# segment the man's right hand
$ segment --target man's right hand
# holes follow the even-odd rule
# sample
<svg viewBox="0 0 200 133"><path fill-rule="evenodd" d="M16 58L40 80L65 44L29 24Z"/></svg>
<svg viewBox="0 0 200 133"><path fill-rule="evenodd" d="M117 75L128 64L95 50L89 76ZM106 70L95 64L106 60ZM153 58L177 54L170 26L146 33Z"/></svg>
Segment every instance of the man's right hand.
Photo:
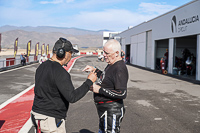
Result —
<svg viewBox="0 0 200 133"><path fill-rule="evenodd" d="M88 76L88 80L89 79L94 83L97 79L97 74L93 71L92 70Z"/></svg>
<svg viewBox="0 0 200 133"><path fill-rule="evenodd" d="M92 66L87 65L82 71L91 72L91 71L95 71L95 68Z"/></svg>

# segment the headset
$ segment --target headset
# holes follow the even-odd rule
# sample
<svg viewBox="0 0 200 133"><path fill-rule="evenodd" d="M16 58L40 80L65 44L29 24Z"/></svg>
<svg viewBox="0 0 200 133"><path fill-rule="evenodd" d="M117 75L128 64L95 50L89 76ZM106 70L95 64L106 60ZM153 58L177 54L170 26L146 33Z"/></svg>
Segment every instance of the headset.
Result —
<svg viewBox="0 0 200 133"><path fill-rule="evenodd" d="M125 56L125 55L122 51L121 53L121 57Z"/></svg>
<svg viewBox="0 0 200 133"><path fill-rule="evenodd" d="M56 53L57 57L60 58L64 58L65 56L65 54L64 43L68 42L67 41L67 39L63 38L59 38L59 40L63 43L61 48L58 49Z"/></svg>

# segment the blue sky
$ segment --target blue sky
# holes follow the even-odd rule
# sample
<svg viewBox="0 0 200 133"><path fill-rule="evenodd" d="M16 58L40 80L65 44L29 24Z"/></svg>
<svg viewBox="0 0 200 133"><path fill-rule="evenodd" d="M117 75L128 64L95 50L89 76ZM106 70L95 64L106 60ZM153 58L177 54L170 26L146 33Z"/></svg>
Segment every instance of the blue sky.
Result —
<svg viewBox="0 0 200 133"><path fill-rule="evenodd" d="M121 31L125 30L130 26L134 26L149 20L167 12L185 4L192 0L0 0L0 26L8 25L17 26L34 26L32 27L41 26L47 26L66 27L70 28L71 27L79 28L89 30L103 30L105 29L115 31Z"/></svg>

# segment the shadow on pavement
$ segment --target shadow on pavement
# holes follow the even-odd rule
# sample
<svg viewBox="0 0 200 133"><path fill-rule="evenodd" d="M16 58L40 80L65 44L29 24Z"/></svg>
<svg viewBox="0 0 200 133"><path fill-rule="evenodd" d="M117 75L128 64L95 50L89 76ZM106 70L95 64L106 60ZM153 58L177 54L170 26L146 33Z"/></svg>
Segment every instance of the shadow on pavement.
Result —
<svg viewBox="0 0 200 133"><path fill-rule="evenodd" d="M91 130L86 129L82 129L78 132L72 132L75 133L95 133L90 131Z"/></svg>
<svg viewBox="0 0 200 133"><path fill-rule="evenodd" d="M5 120L0 120L0 130L1 128L5 122Z"/></svg>

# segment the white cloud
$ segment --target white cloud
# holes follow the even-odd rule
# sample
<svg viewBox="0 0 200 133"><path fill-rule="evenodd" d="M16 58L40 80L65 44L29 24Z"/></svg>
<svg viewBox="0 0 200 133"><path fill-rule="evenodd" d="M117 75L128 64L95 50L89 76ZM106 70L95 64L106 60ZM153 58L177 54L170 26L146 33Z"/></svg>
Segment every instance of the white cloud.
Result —
<svg viewBox="0 0 200 133"><path fill-rule="evenodd" d="M68 3L74 2L74 0L66 0L67 4Z"/></svg>
<svg viewBox="0 0 200 133"><path fill-rule="evenodd" d="M1 6L0 9L3 7L8 7L12 8L10 7L14 8L18 8L22 9L23 8L27 8L31 7L33 3L32 2L31 0L16 0L18 1L14 0L4 1L5 3L4 4L6 5L1 5L1 4L1 0L0 1L0 6ZM8 5L10 6L7 6Z"/></svg>
<svg viewBox="0 0 200 133"><path fill-rule="evenodd" d="M73 27L91 30L97 30L106 29L116 31L121 31L125 30L130 26L135 26L143 22L154 18L177 7L175 6L167 5L164 3L146 3L142 2L138 7L137 13L127 9L108 9L96 11L93 10L101 3L98 2L103 2L103 4L106 4L107 0L97 1L91 0L87 0L83 2L75 2L75 0L51 0L41 1L41 3L46 4L54 4L65 3L57 6L53 6L52 8L44 8L41 10L35 10L28 8L31 4L31 0L27 0L27 6L21 7L0 7L2 13L0 16L1 19L6 21L0 22L1 26L6 22L6 24L16 25L23 26L50 26L69 27ZM91 12L86 10L93 8ZM83 7L85 11L80 11ZM116 0L117 2L122 1L120 0ZM68 5L67 3L73 3ZM78 11L74 10L72 9L77 9ZM17 4L15 2L13 5ZM67 4L67 7L66 9L66 3ZM24 1L26 0L21 0ZM110 0L113 1L115 0Z"/></svg>
<svg viewBox="0 0 200 133"><path fill-rule="evenodd" d="M65 24L66 26L77 27L87 29L91 29L98 30L102 29L117 30L123 30L127 29L130 25L134 26L141 23L154 17L157 17L154 15L144 15L128 11L128 10L121 9L121 10L114 9L110 9L100 12L82 12L79 14L74 16L73 17L67 20L71 20L69 23L69 21Z"/></svg>
<svg viewBox="0 0 200 133"><path fill-rule="evenodd" d="M70 3L75 1L73 0L54 0L52 1L40 1L40 4L56 4L65 3L63 2Z"/></svg>
<svg viewBox="0 0 200 133"><path fill-rule="evenodd" d="M70 0L66 0L67 5L69 8L69 6L74 9L80 9L78 10L85 9L89 10L94 9L102 9L106 7L104 6L113 5L113 3L117 3L124 2L124 0L84 0L80 1ZM71 4L68 4L69 3Z"/></svg>
<svg viewBox="0 0 200 133"><path fill-rule="evenodd" d="M59 4L63 2L63 0L55 0L51 1L40 1L41 4ZM69 1L70 0L68 0L68 1Z"/></svg>
<svg viewBox="0 0 200 133"><path fill-rule="evenodd" d="M61 24L64 26L71 27L76 27L85 29L98 30L103 29L116 30L114 31L119 30L118 31L127 29L130 26L135 26L139 24L152 19L175 8L177 7L175 6L167 5L164 3L144 3L144 2L140 4L137 12L133 12L129 10L123 9L109 9L101 11L95 12L89 12L85 11L70 17L71 18L66 18L66 23Z"/></svg>
<svg viewBox="0 0 200 133"><path fill-rule="evenodd" d="M162 14L167 12L171 10L176 8L176 6L168 5L167 5L164 3L146 3L142 2L139 6L139 11L140 11L147 14Z"/></svg>

